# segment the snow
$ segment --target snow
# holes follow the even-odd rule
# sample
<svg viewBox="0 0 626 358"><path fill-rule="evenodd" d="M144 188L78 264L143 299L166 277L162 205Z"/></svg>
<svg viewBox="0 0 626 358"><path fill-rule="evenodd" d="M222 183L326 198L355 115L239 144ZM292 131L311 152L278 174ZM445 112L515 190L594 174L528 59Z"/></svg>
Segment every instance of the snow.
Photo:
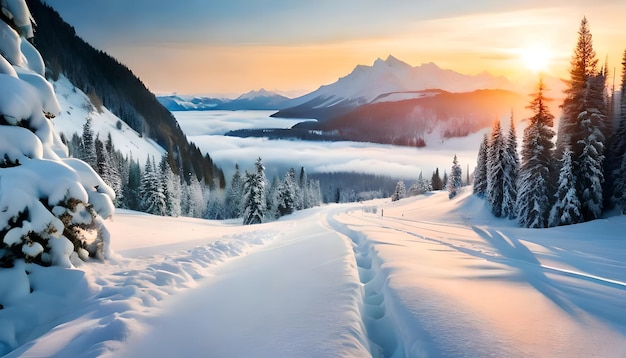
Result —
<svg viewBox="0 0 626 358"><path fill-rule="evenodd" d="M0 341L8 357L27 356L222 356L237 357L318 356L373 357L458 356L557 357L590 356L616 357L626 350L626 304L623 299L626 288L625 252L622 235L626 227L626 217L619 216L572 226L538 230L519 228L514 221L493 218L483 200L471 195L469 186L452 201L443 192L391 202L388 198L364 203L333 205L301 211L272 223L242 227L239 222L157 217L122 210L106 223L112 235L113 258L103 264L89 263L76 269L46 268L25 265L31 275L23 275L24 267L1 271L0 279L13 281L22 291L0 291L0 299L14 295L0 312Z"/></svg>
<svg viewBox="0 0 626 358"><path fill-rule="evenodd" d="M388 94L436 89L452 92L468 92L480 89L513 89L513 85L503 77L497 77L484 73L477 75L465 75L450 70L442 69L433 63L422 64L414 67L390 55L386 60L379 59L375 60L372 66L359 65L349 74L340 78L334 83L322 86L315 91L290 101L290 106L294 107L318 98L325 99L330 99L325 106L344 101L357 100L362 103L370 103L380 97ZM415 96L403 97L394 95L384 100L386 101L416 98Z"/></svg>
<svg viewBox="0 0 626 358"><path fill-rule="evenodd" d="M132 155L133 159L143 165L149 156L159 158L165 153L164 149L151 139L141 135L127 125L105 107L101 107L101 112L94 108L86 94L71 84L67 78L61 75L57 81L51 82L63 112L53 120L55 131L62 133L69 140L75 132L81 137L84 124L88 118L92 118L92 128L94 135L98 135L104 141L110 133L115 148L129 157ZM122 129L117 129L118 122Z"/></svg>

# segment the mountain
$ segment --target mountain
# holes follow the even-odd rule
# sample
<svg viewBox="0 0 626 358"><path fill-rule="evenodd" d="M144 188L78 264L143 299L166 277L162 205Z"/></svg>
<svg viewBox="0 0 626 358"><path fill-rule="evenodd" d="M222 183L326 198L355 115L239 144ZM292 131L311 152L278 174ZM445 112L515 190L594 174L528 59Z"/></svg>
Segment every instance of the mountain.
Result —
<svg viewBox="0 0 626 358"><path fill-rule="evenodd" d="M47 76L55 82L63 74L70 82L96 102L100 102L114 114L142 136L150 138L167 150L168 161L173 169L184 174L187 179L193 172L198 179L212 186L216 182L221 186L225 185L221 169L215 165L209 155L203 154L194 144L189 142L173 116L128 68L104 52L96 49L77 36L74 28L65 22L56 11L40 0L26 0L37 26L34 42L35 46L46 60Z"/></svg>
<svg viewBox="0 0 626 358"><path fill-rule="evenodd" d="M170 111L205 110L279 110L287 107L290 99L277 93L265 90L264 88L259 90L247 92L234 99L226 99L206 97L198 97L174 95L164 96L158 96L157 100Z"/></svg>
<svg viewBox="0 0 626 358"><path fill-rule="evenodd" d="M440 90L431 90L395 93L379 97L371 103L364 104L353 108L344 107L344 111L321 121L308 121L299 123L289 129L253 129L232 131L225 135L241 137L266 137L272 139L299 139L306 140L367 142L420 147L442 142L449 138L464 137L481 130L490 127L494 118L508 118L512 112L517 119L525 118L525 107L529 101L527 97L511 91L495 89L486 89L469 92L452 93ZM392 101L393 97L402 100Z"/></svg>
<svg viewBox="0 0 626 358"><path fill-rule="evenodd" d="M322 121L346 113L359 106L376 102L415 98L425 95L425 90L432 89L442 90L448 92L469 92L480 89L512 89L513 85L505 77L496 77L485 72L478 75L466 75L450 70L442 69L433 63L429 63L414 67L390 55L386 60L378 59L371 66L359 65L348 75L331 84L322 86L315 91L287 102L289 107L276 113L274 117L297 118L314 118Z"/></svg>

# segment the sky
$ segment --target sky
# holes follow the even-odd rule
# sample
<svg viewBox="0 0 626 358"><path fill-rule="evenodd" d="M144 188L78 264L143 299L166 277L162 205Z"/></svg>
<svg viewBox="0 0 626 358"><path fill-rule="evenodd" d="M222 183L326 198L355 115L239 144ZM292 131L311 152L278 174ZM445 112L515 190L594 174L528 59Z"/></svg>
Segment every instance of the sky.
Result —
<svg viewBox="0 0 626 358"><path fill-rule="evenodd" d="M619 67L626 44L626 33L622 16L626 13L626 0L544 0L540 1L458 0L427 1L423 0L329 0L307 1L279 0L180 0L176 2L165 0L46 0L88 42L126 64L154 93L207 94L231 97L262 88L293 96L305 94L348 74L358 64L370 65L378 58L385 58L390 54L414 66L430 62L466 74L476 74L484 71L505 76L514 81L533 74L536 67L551 75L566 77L580 22L584 15L589 21L596 51L601 61L608 57L610 69Z"/></svg>

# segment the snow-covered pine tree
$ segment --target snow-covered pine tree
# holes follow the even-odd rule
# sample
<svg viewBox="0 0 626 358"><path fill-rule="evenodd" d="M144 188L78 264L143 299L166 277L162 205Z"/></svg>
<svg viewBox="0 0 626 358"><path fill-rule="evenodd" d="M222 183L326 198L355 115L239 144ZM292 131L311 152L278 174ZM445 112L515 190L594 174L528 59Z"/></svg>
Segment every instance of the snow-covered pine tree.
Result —
<svg viewBox="0 0 626 358"><path fill-rule="evenodd" d="M159 167L160 171L162 189L164 194L165 202L165 214L169 216L177 217L181 215L181 206L182 188L179 176L173 172L170 166L166 155L164 155L161 160Z"/></svg>
<svg viewBox="0 0 626 358"><path fill-rule="evenodd" d="M227 216L231 218L236 218L241 217L242 213L242 207L241 203L243 196L244 183L242 178L240 172L238 164L235 164L235 171L233 175L229 186L226 193L225 203L227 212Z"/></svg>
<svg viewBox="0 0 626 358"><path fill-rule="evenodd" d="M83 126L82 145L82 157L81 159L91 166L95 171L97 167L97 158L95 145L94 134L92 128L92 120L89 116Z"/></svg>
<svg viewBox="0 0 626 358"><path fill-rule="evenodd" d="M0 56L0 152L0 238L0 267L13 267L17 260L46 265L56 265L70 267L81 259L85 260L88 256L104 258L108 255L108 233L102 221L113 213L114 193L88 164L78 159L69 158L67 148L54 128L52 118L61 111L52 86L45 78L45 64L39 53L28 40L33 37L30 12L24 0L2 1Z"/></svg>
<svg viewBox="0 0 626 358"><path fill-rule="evenodd" d="M451 168L451 172L448 182L448 187L449 199L454 198L458 193L463 184L462 171L461 167L458 163L456 154L453 159L453 163Z"/></svg>
<svg viewBox="0 0 626 358"><path fill-rule="evenodd" d="M116 195L114 203L116 206L120 206L123 200L123 195L122 180L120 170L120 163L118 163L118 158L116 158L116 152L112 140L111 133L109 132L103 148L104 150L100 155L96 149L97 162L100 169L100 161L104 162L106 165L106 174L103 179L114 191ZM104 158L100 158L101 155Z"/></svg>
<svg viewBox="0 0 626 358"><path fill-rule="evenodd" d="M580 138L575 138L578 131L579 114L585 111L586 107L584 97L588 89L589 79L597 74L597 65L598 61L593 47L592 38L589 28L587 19L583 18L579 27L577 43L570 64L570 78L567 82L567 88L564 92L566 96L562 105L563 112L559 124L556 151L559 158L565 147L570 147L573 153L573 164L576 172L576 164L577 152L572 144L576 144Z"/></svg>
<svg viewBox="0 0 626 358"><path fill-rule="evenodd" d="M255 172L246 172L244 191L243 224L246 225L256 224L264 222L266 210L265 189L266 183L265 172L264 174L265 168L262 163L262 159L258 158L255 164Z"/></svg>
<svg viewBox="0 0 626 358"><path fill-rule="evenodd" d="M423 178L423 173L420 171L417 181L413 183L409 189L408 194L410 196L414 196L421 195L427 192L432 190L431 183L431 181Z"/></svg>
<svg viewBox="0 0 626 358"><path fill-rule="evenodd" d="M490 142L488 148L487 164L488 168L487 173L487 185L486 198L493 214L497 217L501 217L504 215L502 208L504 197L504 166L506 145L502 134L500 122L497 118L492 127Z"/></svg>
<svg viewBox="0 0 626 358"><path fill-rule="evenodd" d="M517 209L518 220L522 226L532 228L543 228L547 226L551 205L551 173L552 153L554 132L551 128L554 117L551 113L547 104L549 100L544 97L545 86L540 78L537 91L528 107L534 114L529 120L530 124L524 131L524 135L522 143L521 161L518 179Z"/></svg>
<svg viewBox="0 0 626 358"><path fill-rule="evenodd" d="M477 159L477 163L476 167L474 171L474 176L473 193L480 197L485 197L487 188L487 166L488 162L487 158L489 145L488 142L488 136L485 134L481 143L478 154Z"/></svg>
<svg viewBox="0 0 626 358"><path fill-rule="evenodd" d="M276 213L277 217L279 217L290 214L297 210L296 195L297 185L295 181L295 172L292 167L286 174L284 179L279 185L277 189L276 202Z"/></svg>
<svg viewBox="0 0 626 358"><path fill-rule="evenodd" d="M560 165L560 170L558 182L558 187L555 194L555 203L551 208L549 220L549 226L557 226L574 224L582 221L582 216L580 211L581 205L576 194L575 183L575 177L573 172L572 159L572 153L569 148L565 148Z"/></svg>
<svg viewBox="0 0 626 358"><path fill-rule="evenodd" d="M598 61L592 43L592 38L586 18L582 19L578 40L571 62L570 77L563 106L563 110L557 143L558 154L562 153L565 146L570 147L572 151L573 172L576 178L576 192L581 204L581 210L584 220L591 220L599 217L603 208L604 152L607 106L605 94L605 72L596 70Z"/></svg>
<svg viewBox="0 0 626 358"><path fill-rule="evenodd" d="M186 215L189 217L199 218L203 217L205 208L206 208L208 199L208 195L205 195L205 192L208 188L200 182L195 174L192 174L189 181L189 185L187 187L187 196L188 210Z"/></svg>
<svg viewBox="0 0 626 358"><path fill-rule="evenodd" d="M165 199L160 181L160 176L158 172L158 169L155 164L154 159L149 157L146 161L145 167L141 179L140 188L141 208L143 212L162 216L166 215L165 203Z"/></svg>
<svg viewBox="0 0 626 358"><path fill-rule="evenodd" d="M448 180L448 176L447 171L444 170L444 172L442 180L442 185L440 190L444 190L442 189L447 188Z"/></svg>
<svg viewBox="0 0 626 358"><path fill-rule="evenodd" d="M506 146L504 159L504 174L502 211L503 217L508 217L509 219L513 219L517 217L517 182L519 170L519 160L517 150L517 141L515 125L513 116L511 116L510 124L508 134L506 140Z"/></svg>
<svg viewBox="0 0 626 358"><path fill-rule="evenodd" d="M397 183L393 193L392 192L391 199L393 201L397 201L405 197L406 197L406 189L404 181L400 180Z"/></svg>

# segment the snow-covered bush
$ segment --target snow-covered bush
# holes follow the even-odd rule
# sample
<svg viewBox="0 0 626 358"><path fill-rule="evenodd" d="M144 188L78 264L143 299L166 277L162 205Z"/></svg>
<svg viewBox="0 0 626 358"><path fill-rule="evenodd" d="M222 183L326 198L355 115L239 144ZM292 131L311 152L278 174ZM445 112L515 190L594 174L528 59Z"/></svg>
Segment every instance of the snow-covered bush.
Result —
<svg viewBox="0 0 626 358"><path fill-rule="evenodd" d="M107 255L108 234L101 221L112 214L114 193L86 163L68 157L68 150L54 129L52 118L61 111L52 87L43 76L45 72L44 62L39 53L27 40L33 36L30 14L24 0L2 1L4 20L0 22L0 130L0 267L10 267L19 259L44 265L57 265L69 267L76 258L85 259L89 256L103 258Z"/></svg>

